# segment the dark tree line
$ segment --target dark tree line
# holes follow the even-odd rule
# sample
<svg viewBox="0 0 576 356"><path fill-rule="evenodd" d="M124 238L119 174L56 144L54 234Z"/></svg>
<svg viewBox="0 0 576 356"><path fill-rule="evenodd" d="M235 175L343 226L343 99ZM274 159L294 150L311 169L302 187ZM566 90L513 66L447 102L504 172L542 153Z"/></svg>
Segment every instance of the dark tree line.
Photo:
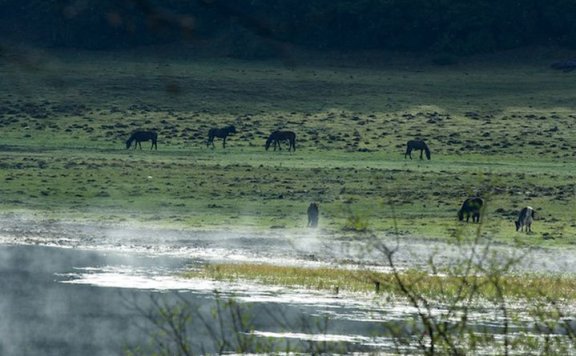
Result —
<svg viewBox="0 0 576 356"><path fill-rule="evenodd" d="M536 45L549 45L576 48L576 1L572 0L285 0L31 0L0 0L0 40L28 41L56 47L115 48L166 42L203 40L226 37L241 47L259 47L259 40L282 42L317 49L346 50L384 49L466 54L479 53Z"/></svg>

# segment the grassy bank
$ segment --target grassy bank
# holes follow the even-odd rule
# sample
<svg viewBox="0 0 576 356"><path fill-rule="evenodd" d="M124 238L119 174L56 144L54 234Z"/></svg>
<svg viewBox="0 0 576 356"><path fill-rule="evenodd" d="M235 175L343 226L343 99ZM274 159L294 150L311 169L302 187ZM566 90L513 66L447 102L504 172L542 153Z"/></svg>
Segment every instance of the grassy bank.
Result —
<svg viewBox="0 0 576 356"><path fill-rule="evenodd" d="M492 280L486 276L469 276L463 277L430 275L420 271L408 271L400 272L397 277L392 273L376 272L362 269L356 270L333 268L313 268L280 266L261 264L222 264L208 265L202 270L185 273L186 278L205 278L223 281L235 281L248 280L269 285L273 285L303 288L333 292L374 293L385 293L395 295L403 295L398 278L406 285L410 286L412 292L420 296L436 299L443 298L449 300L458 296L462 297L462 287L471 288L472 284L479 286L477 290L464 292L473 293L477 297L489 300L500 298ZM554 277L529 274L501 276L498 286L502 289L503 297L508 298L525 298L529 300L572 300L576 300L576 280L572 277Z"/></svg>
<svg viewBox="0 0 576 356"><path fill-rule="evenodd" d="M389 60L377 65L363 66L351 61L301 60L296 67L286 67L280 62L250 62L177 57L169 59L148 54L42 53L34 69L13 62L0 68L5 80L0 83L0 175L2 199L0 211L34 210L56 218L74 218L113 222L131 220L186 227L209 227L246 226L257 229L302 227L306 224L305 210L311 200L320 202L320 228L335 232L368 225L373 230L426 238L445 239L475 233L474 227L457 223L455 214L465 196L480 192L488 201L484 232L500 241L513 244L518 239L531 245L566 246L576 243L574 153L576 149L572 131L574 116L572 75L549 70L546 59L504 64L499 60L471 61L448 67L431 66L426 62ZM263 151L265 137L276 128L293 129L298 135L296 153ZM124 141L135 128L156 129L159 134L159 150L124 150ZM208 128L234 123L238 130L224 151L217 140L215 150L204 147ZM432 149L432 161L404 160L404 142L415 137L425 138ZM531 204L539 214L531 236L515 233L513 221L520 207Z"/></svg>

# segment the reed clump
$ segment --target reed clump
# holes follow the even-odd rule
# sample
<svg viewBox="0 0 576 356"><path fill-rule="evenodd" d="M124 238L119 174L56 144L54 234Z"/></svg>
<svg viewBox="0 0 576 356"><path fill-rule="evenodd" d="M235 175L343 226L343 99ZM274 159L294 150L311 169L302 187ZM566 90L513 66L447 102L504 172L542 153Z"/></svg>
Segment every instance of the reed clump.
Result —
<svg viewBox="0 0 576 356"><path fill-rule="evenodd" d="M377 272L365 269L320 268L270 265L266 264L242 263L240 264L213 264L205 266L202 270L185 273L186 278L203 278L228 281L249 280L264 284L289 287L297 287L318 290L335 290L360 293L378 292L393 294L401 293L396 278L393 273ZM504 295L511 298L547 298L567 300L576 300L576 278L571 276L554 276L533 274L503 275L499 284ZM447 298L457 293L465 281L465 277L436 275L414 270L407 270L399 273L399 277L417 293L429 297ZM477 276L474 283L478 288L478 296L491 299L498 293L488 277Z"/></svg>

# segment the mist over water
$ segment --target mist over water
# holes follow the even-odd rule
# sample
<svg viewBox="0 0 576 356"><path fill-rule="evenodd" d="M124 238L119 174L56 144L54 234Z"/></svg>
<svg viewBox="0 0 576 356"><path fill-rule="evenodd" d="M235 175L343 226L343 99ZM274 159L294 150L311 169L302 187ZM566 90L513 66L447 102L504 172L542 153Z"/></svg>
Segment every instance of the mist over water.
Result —
<svg viewBox="0 0 576 356"><path fill-rule="evenodd" d="M119 354L124 347L147 344L154 328L145 324L143 312L153 312L152 299L158 298L168 305L173 302L185 300L191 308L209 318L215 302L214 290L222 290L222 298L232 297L244 305L251 305L257 310L267 311L255 320L255 325L261 330L272 332L276 330L275 323L270 317L270 309L287 325L294 325L299 333L304 326L299 323L307 317L313 325L326 314L317 308L339 309L347 305L349 301L320 293L311 293L280 288L269 288L247 283L235 284L181 279L175 273L190 266L190 260L173 257L154 257L135 254L89 251L39 246L1 246L0 282L4 286L0 292L2 320L0 331L0 350L3 355L75 355L79 354L102 355ZM206 332L201 332L192 338L198 347L206 348L211 346L202 344L211 338ZM367 308L370 303L367 299L355 307Z"/></svg>
<svg viewBox="0 0 576 356"><path fill-rule="evenodd" d="M261 316L254 320L255 336L270 337L280 343L288 339L319 342L335 340L360 347L386 349L393 346L390 338L381 330L388 323L402 323L412 318L416 311L405 302L384 297L375 298L374 294L352 295L264 286L243 281L233 282L186 279L179 277L179 273L212 262L248 262L317 267L338 265L343 268L368 268L386 271L384 256L366 241L345 241L320 230L305 229L258 231L245 230L197 231L170 229L153 229L135 224L115 225L99 225L45 220L33 225L26 217L4 221L0 230L0 305L0 355L69 355L82 354L99 355L116 354L128 345L140 345L149 341L150 325L143 322L142 310L150 309L154 296L169 304L183 299L209 317L216 301L216 290L221 298L232 298ZM414 240L404 241L381 235L382 241L398 247L396 258L399 267L425 266L432 253L439 265L447 265L467 256L466 250L436 242ZM521 251L499 246L498 251L506 256L527 253L526 261L518 268L533 271L537 269L544 272L573 271L574 267L567 263L574 257L572 252L540 249ZM470 313L470 317L479 320L482 325L499 325L491 307L487 306ZM322 331L305 328L327 320L328 324ZM278 318L291 328L279 327Z"/></svg>
<svg viewBox="0 0 576 356"><path fill-rule="evenodd" d="M461 259L467 258L470 251L466 244L459 246L436 241L383 234L378 234L376 239L366 239L342 238L333 232L320 229L281 229L259 230L236 228L213 230L199 230L155 228L136 223L113 224L69 222L39 218L25 215L0 216L0 244L38 245L104 251L137 253L150 256L168 256L214 262L250 262L316 266L337 264L341 266L353 265L369 268L386 268L387 264L383 254L375 244L384 244L395 249L395 265L400 268L422 267L427 269L430 256L434 256L434 262L440 266L448 266ZM518 271L576 273L576 266L572 262L576 256L575 252L568 249L544 248L517 248L501 245L494 245L490 248L503 258L523 256L516 267Z"/></svg>

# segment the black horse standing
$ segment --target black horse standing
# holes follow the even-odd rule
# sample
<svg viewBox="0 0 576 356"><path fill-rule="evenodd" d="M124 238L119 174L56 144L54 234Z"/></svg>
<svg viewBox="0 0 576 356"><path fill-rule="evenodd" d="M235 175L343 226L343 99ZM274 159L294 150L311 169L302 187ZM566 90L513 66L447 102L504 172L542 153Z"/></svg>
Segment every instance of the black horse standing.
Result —
<svg viewBox="0 0 576 356"><path fill-rule="evenodd" d="M135 140L134 149L138 146L142 149L141 142L146 141L151 141L152 143L150 149L157 149L157 133L153 131L134 131L126 142L126 149L129 149Z"/></svg>
<svg viewBox="0 0 576 356"><path fill-rule="evenodd" d="M307 210L308 218L308 222L307 226L310 227L317 227L319 218L319 211L318 204L314 202L312 202L309 206Z"/></svg>
<svg viewBox="0 0 576 356"><path fill-rule="evenodd" d="M285 140L289 141L289 145L288 152L292 149L295 153L296 147L296 134L292 131L275 131L270 134L267 140L265 145L265 149L268 150L272 142L276 151L277 146L280 151L281 149L280 141L285 141Z"/></svg>
<svg viewBox="0 0 576 356"><path fill-rule="evenodd" d="M473 222L478 223L480 219L480 215L484 204L483 199L479 197L470 197L465 200L462 205L458 213L458 217L460 221L463 221L464 217L466 217L466 222L468 222L471 215Z"/></svg>
<svg viewBox="0 0 576 356"><path fill-rule="evenodd" d="M225 148L226 140L229 134L234 133L236 133L236 129L234 125L230 125L223 128L211 128L208 133L207 148L210 144L214 149L214 142L213 142L215 137L222 138L223 140L223 148Z"/></svg>
<svg viewBox="0 0 576 356"><path fill-rule="evenodd" d="M420 150L420 159L423 159L423 152L425 152L427 159L430 160L431 156L429 148L426 143L422 140L411 140L407 142L407 147L406 151L405 156L405 159L408 155L410 159L412 159L412 155L411 154L412 150Z"/></svg>

